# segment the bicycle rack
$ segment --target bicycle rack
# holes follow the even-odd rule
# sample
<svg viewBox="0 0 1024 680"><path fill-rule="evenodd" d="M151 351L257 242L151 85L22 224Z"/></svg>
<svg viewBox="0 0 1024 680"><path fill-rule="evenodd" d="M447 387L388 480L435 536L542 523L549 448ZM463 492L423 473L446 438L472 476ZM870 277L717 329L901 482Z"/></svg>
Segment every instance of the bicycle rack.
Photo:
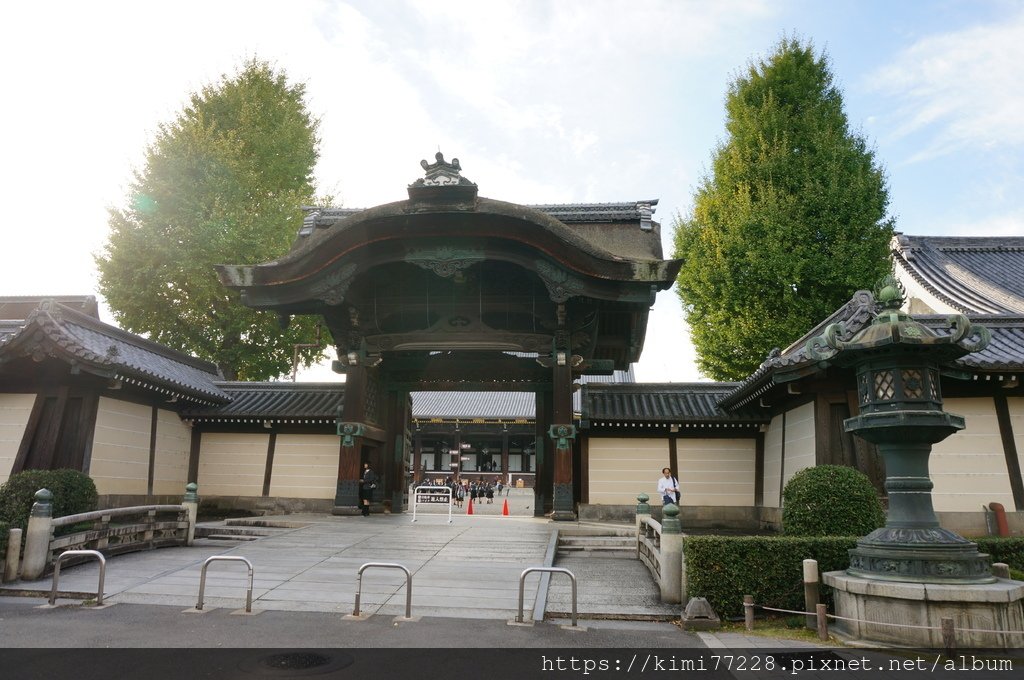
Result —
<svg viewBox="0 0 1024 680"><path fill-rule="evenodd" d="M389 568L396 568L404 571L407 579L406 608L405 619L411 619L412 577L411 572L405 566L395 563L372 563L364 563L359 569L357 575L357 587L353 615L356 617L360 616L361 582L363 572L368 568L372 567Z"/></svg>
<svg viewBox="0 0 1024 680"><path fill-rule="evenodd" d="M105 558L99 551L93 550L70 550L62 553L56 558L49 603L52 607L55 603L58 590L58 585L61 563L66 557L79 556L89 556L97 558L100 564L99 571L99 577L97 597L97 606L103 605L103 588L105 576L105 566L106 562Z"/></svg>
<svg viewBox="0 0 1024 680"><path fill-rule="evenodd" d="M201 574L197 605L196 610L203 611L203 600L205 588L206 574L208 566L215 561L227 561L242 562L246 564L248 572L248 587L246 595L246 604L245 609L246 613L251 613L251 609L253 586L253 565L247 558L239 556L212 556L205 560L201 570Z"/></svg>
<svg viewBox="0 0 1024 680"><path fill-rule="evenodd" d="M571 627L577 627L577 581L575 575L569 570L564 568L550 567L531 567L526 569L521 573L519 581L518 608L518 612L515 621L520 624L524 622L523 611L525 578L528 573L534 572L563 573L569 576L571 581L572 605Z"/></svg>

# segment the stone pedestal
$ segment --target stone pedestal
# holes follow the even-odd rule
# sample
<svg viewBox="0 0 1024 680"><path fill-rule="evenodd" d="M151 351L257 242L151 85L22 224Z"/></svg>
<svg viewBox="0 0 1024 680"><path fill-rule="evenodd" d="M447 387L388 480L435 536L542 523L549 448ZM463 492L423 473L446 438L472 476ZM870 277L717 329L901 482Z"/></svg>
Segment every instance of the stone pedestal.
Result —
<svg viewBox="0 0 1024 680"><path fill-rule="evenodd" d="M831 623L838 632L858 641L896 645L903 647L942 648L941 619L950 617L954 621L957 648L980 648L1019 649L1024 647L1024 633L1002 634L986 632L973 632L969 629L989 631L1024 631L1024 582L996 578L994 583L962 585L884 581L853 576L844 571L823 573L823 582L834 589L835 615L857 621L838 620ZM928 626L936 629L913 628L904 626ZM860 622L901 625L874 625Z"/></svg>

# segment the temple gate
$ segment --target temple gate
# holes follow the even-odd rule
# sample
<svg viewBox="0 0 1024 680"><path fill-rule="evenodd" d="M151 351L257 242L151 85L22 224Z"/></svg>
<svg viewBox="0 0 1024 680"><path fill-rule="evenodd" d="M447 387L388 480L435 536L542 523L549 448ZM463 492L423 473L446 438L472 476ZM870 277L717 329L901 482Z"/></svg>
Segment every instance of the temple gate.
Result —
<svg viewBox="0 0 1024 680"><path fill-rule="evenodd" d="M462 176L458 158L447 163L439 152L434 163L421 162L426 175L408 187L409 199L364 210L320 209L310 211L289 253L274 261L257 265L225 265L217 267L223 284L240 292L244 305L276 312L284 326L294 314L318 314L332 333L338 354L335 370L346 375L346 395L337 430L342 439L334 513L358 513L358 487L362 461L369 461L384 481L377 489L396 511L401 508L410 462L410 391L527 391L536 394L536 515L551 513L554 520L575 520L580 478L572 404L575 376L625 370L641 355L649 312L658 291L671 287L681 263L663 259L659 225L651 219L656 200L625 203L525 206L479 197L476 185Z"/></svg>

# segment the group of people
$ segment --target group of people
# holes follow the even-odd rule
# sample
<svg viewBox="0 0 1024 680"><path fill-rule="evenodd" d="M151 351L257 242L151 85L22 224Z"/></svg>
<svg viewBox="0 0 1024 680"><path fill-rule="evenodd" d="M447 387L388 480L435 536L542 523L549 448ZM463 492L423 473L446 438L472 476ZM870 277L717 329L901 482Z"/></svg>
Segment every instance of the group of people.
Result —
<svg viewBox="0 0 1024 680"><path fill-rule="evenodd" d="M467 498L473 502L484 502L492 504L495 496L500 496L503 490L507 493L508 486L504 484L501 478L496 478L494 482L490 482L483 480L457 480L451 477L444 480L425 481L415 486L446 486L452 490L452 503L459 508L463 507Z"/></svg>
<svg viewBox="0 0 1024 680"><path fill-rule="evenodd" d="M452 489L452 503L461 509L468 495L472 503L485 498L487 503L493 503L494 495L500 495L503 489L508 490L499 477L494 482L458 480L449 477L443 485ZM657 491L664 505L673 504L678 505L682 499L677 477L673 474L670 468L665 467L657 483ZM359 495L363 517L370 515L370 502L378 480L377 475L373 472L368 463L364 463ZM419 486L430 485L425 480Z"/></svg>

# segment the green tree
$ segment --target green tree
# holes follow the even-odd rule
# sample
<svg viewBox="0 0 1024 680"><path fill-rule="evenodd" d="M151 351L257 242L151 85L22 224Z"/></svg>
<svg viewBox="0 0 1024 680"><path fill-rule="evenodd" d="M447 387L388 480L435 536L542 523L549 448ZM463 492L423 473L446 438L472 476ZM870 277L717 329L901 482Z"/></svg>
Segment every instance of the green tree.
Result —
<svg viewBox="0 0 1024 680"><path fill-rule="evenodd" d="M253 311L240 303L238 294L220 285L214 264L257 264L285 254L302 221L302 206L314 202L313 170L319 154L318 124L305 109L305 85L288 84L286 74L259 60L250 60L235 73L193 95L173 122L161 125L146 154L144 170L136 172L126 207L109 211L110 236L102 253L96 256L100 288L121 327L216 363L227 379L263 380L289 372L295 344L312 341L315 319L299 317L285 331L279 327L275 314ZM307 366L321 356L318 350L306 349L300 355Z"/></svg>
<svg viewBox="0 0 1024 680"><path fill-rule="evenodd" d="M855 290L871 284L890 271L889 246L895 220L887 216L888 192L885 175L863 137L850 130L840 90L834 85L827 56L795 38L783 38L769 57L752 64L730 84L726 98L726 137L713 154L711 171L701 179L690 215L676 219L675 256L684 260L677 289L685 310L702 373L719 380L740 380L756 370L772 348L787 346L846 302Z"/></svg>

